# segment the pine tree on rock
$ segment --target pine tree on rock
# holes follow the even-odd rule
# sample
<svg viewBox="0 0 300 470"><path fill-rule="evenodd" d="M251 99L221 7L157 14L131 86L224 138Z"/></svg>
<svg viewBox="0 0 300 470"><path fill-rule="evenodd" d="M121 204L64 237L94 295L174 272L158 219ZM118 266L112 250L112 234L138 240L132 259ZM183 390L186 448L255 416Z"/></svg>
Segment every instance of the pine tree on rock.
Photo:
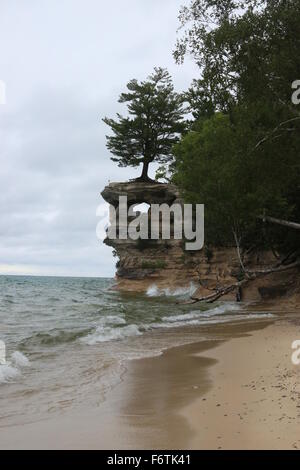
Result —
<svg viewBox="0 0 300 470"><path fill-rule="evenodd" d="M106 118L102 119L111 129L113 135L107 137L107 147L112 154L112 161L118 162L118 166L123 167L129 166L136 167L143 164L142 173L138 181L149 181L148 170L150 162L167 163L173 159L172 150L173 145L177 143L185 127L183 119L184 113L181 96L175 92L171 77L167 70L160 68L155 68L153 73L146 81L138 82L135 78L127 84L128 91L120 95L119 102L127 105L128 114L127 118L117 113L117 120Z"/></svg>

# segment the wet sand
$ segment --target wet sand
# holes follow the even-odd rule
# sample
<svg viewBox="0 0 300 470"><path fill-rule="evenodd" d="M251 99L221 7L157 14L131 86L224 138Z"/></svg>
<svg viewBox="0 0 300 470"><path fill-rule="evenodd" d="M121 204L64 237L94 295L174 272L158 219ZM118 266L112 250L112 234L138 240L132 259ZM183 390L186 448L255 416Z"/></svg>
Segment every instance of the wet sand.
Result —
<svg viewBox="0 0 300 470"><path fill-rule="evenodd" d="M257 331L246 338L237 338L223 344L207 354L211 359L215 359L217 363L210 371L210 376L214 386L210 391L182 410L182 414L188 421L194 432L193 437L189 443L190 448L205 449L300 449L300 366L293 365L291 358L292 352L291 343L296 339L300 339L300 323L295 322L280 321L263 330Z"/></svg>
<svg viewBox="0 0 300 470"><path fill-rule="evenodd" d="M207 332L208 340L167 350L161 356L127 362L127 370L122 381L97 408L82 410L35 423L1 428L0 422L0 448L63 449L256 449L291 449L300 447L299 427L300 423L300 367L291 363L291 342L300 338L300 322L294 319L271 322L259 322L246 325L217 325L212 336Z"/></svg>

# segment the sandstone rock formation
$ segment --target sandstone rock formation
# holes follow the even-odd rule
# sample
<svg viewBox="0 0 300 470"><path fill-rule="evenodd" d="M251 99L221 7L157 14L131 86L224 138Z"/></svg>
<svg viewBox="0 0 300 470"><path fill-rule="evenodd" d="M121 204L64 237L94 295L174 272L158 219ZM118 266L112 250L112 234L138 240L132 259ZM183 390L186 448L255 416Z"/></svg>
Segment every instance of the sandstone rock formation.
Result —
<svg viewBox="0 0 300 470"><path fill-rule="evenodd" d="M145 202L149 204L156 203L160 204L163 203L172 204L179 196L178 189L174 185L166 183L134 181L135 180L127 182L113 182L104 188L101 194L106 201L116 207L119 200L119 196L125 195L128 199L128 204L139 204Z"/></svg>
<svg viewBox="0 0 300 470"><path fill-rule="evenodd" d="M140 240L134 241L130 239L124 240L117 239L113 240L106 238L105 243L114 248L119 260L117 264L117 269L116 276L119 281L119 287L134 290L145 290L146 287L154 283L158 283L161 287L180 286L188 284L197 278L194 271L194 267L191 254L187 257L190 262L186 263L186 257L184 249L184 245L182 241L173 239L167 240ZM128 206L144 203L150 204L160 204L165 203L169 205L180 201L179 193L175 185L153 182L145 182L133 181L122 183L111 183L105 188L101 194L106 201L117 208L120 196L127 196ZM152 216L149 212L149 220Z"/></svg>
<svg viewBox="0 0 300 470"><path fill-rule="evenodd" d="M130 239L123 240L106 238L105 243L114 248L115 254L119 259L116 265L117 288L121 290L139 292L145 292L150 286L155 284L158 288L163 289L167 288L172 291L179 287L187 287L193 284L198 288L197 296L201 297L209 294L216 288L235 283L241 274L241 268L235 247L219 248L213 247L205 248L199 251L186 251L184 240L165 240L140 240L134 241ZM154 182L133 181L118 183L110 183L101 193L104 199L117 209L120 196L127 196L128 205L137 205L141 203L154 204L181 202L178 190L174 185ZM250 283L243 290L243 300L257 300L275 298L299 290L299 279L298 270L286 272L269 274ZM274 263L273 254L268 252L248 254L244 261L248 268L262 269ZM235 299L235 293L233 292L224 297L224 299ZM151 219L151 212L147 215Z"/></svg>

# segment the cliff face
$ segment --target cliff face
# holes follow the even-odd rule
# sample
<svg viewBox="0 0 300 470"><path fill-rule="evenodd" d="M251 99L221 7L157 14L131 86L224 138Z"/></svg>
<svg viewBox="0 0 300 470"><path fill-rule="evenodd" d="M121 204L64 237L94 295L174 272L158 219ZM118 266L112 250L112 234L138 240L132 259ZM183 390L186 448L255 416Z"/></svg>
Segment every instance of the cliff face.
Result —
<svg viewBox="0 0 300 470"><path fill-rule="evenodd" d="M167 240L140 240L134 241L130 239L124 240L117 239L113 240L106 238L105 243L115 249L118 259L116 276L119 282L119 288L142 291L152 284L157 284L161 287L172 287L187 285L192 281L197 279L194 263L191 255L186 256L182 241L173 239ZM111 183L103 190L102 195L105 200L117 209L120 196L127 196L128 206L144 203L150 204L164 204L171 205L175 202L181 202L177 188L173 185L153 182L134 182ZM148 216L151 221L151 212Z"/></svg>
<svg viewBox="0 0 300 470"><path fill-rule="evenodd" d="M139 204L145 202L149 204L156 203L163 203L172 204L175 200L179 198L179 193L176 187L172 184L152 182L129 181L120 183L114 182L105 187L101 194L104 199L115 207L118 205L119 197L122 196L127 196L129 206L130 204Z"/></svg>
<svg viewBox="0 0 300 470"><path fill-rule="evenodd" d="M171 239L167 240L140 240L134 241L130 239L123 240L106 238L104 243L113 247L118 258L116 276L118 289L127 291L142 292L146 291L150 286L155 284L160 289L168 289L172 291L179 287L188 287L192 283L198 288L197 297L208 295L217 287L227 286L236 282L240 275L240 265L235 247L229 248L213 248L196 251L186 251L184 241ZM111 183L103 190L102 195L105 200L117 209L120 196L127 196L128 206L142 203L153 204L165 203L170 205L181 200L177 189L174 185L151 182L141 182L134 181L122 183ZM299 288L299 272L295 270L273 273L255 280L244 288L242 294L243 300L251 300L272 299L296 292ZM274 264L274 256L268 252L259 253L248 255L244 261L248 268L260 270ZM230 293L223 299L235 299L236 293ZM150 210L148 214L149 222L151 219Z"/></svg>

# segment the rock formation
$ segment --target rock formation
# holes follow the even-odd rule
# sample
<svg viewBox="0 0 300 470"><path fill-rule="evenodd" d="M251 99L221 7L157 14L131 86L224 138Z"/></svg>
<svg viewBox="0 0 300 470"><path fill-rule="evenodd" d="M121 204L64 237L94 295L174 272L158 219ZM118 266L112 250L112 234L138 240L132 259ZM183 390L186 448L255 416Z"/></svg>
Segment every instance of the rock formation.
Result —
<svg viewBox="0 0 300 470"><path fill-rule="evenodd" d="M134 290L144 290L150 285L155 283L162 287L189 285L192 281L197 279L192 255L186 256L182 241L173 239L167 240L141 240L134 241L130 239L124 240L117 239L113 240L106 238L104 243L113 247L118 257L116 276L119 282L119 288ZM145 182L134 181L122 183L110 183L101 194L106 201L117 208L120 196L127 196L128 206L144 203L150 204L160 204L165 203L169 205L180 201L179 193L175 185L153 182Z"/></svg>
<svg viewBox="0 0 300 470"><path fill-rule="evenodd" d="M241 268L235 247L219 248L213 247L205 248L199 251L185 251L185 241L172 238L168 240L140 240L134 241L130 239L123 240L106 238L104 242L113 248L116 255L119 259L116 265L117 288L121 290L140 292L146 291L150 286L155 284L158 288L163 289L167 288L172 291L179 287L187 287L193 284L198 287L197 295L201 297L209 294L219 286L229 285L237 281L241 274ZM180 202L180 195L177 188L173 184L133 181L118 183L110 183L101 193L104 199L117 209L120 196L127 196L128 206L144 203L151 204L160 204L164 203L171 205L175 202ZM285 272L272 273L250 283L243 291L243 300L254 300L269 299L284 295L299 289L299 274L297 269ZM269 252L248 254L244 261L248 268L262 269L274 263L273 255ZM224 297L224 299L235 299L237 293L233 292ZM147 217L151 218L150 210Z"/></svg>

